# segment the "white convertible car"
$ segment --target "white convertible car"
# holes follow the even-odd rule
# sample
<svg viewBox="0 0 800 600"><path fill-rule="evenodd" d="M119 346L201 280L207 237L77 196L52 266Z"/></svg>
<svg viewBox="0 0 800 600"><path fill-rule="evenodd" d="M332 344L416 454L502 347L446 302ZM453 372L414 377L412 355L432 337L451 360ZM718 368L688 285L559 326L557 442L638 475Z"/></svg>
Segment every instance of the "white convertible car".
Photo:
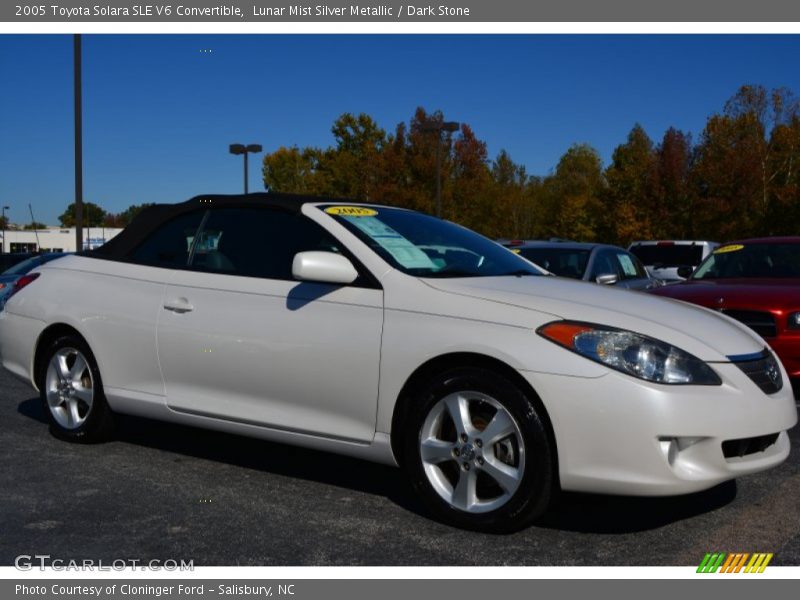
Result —
<svg viewBox="0 0 800 600"><path fill-rule="evenodd" d="M740 323L712 311L661 298L548 276L510 251L458 225L404 209L271 194L245 196L202 196L181 204L152 206L103 248L51 262L20 279L0 316L0 351L4 368L30 381L40 394L55 434L73 442L107 438L116 413L128 413L336 452L404 467L417 493L438 517L468 528L500 532L520 528L545 511L556 489L636 495L684 494L778 465L789 455L788 431L798 419L786 372L762 339Z"/></svg>

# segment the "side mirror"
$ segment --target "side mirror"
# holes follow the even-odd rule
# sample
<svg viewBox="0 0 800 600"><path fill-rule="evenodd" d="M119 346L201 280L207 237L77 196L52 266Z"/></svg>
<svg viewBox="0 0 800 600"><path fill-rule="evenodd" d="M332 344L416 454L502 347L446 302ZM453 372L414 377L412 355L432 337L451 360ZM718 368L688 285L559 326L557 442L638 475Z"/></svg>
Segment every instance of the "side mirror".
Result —
<svg viewBox="0 0 800 600"><path fill-rule="evenodd" d="M694 268L691 266L680 266L677 270L678 277L685 279L689 278L692 274L694 272Z"/></svg>
<svg viewBox="0 0 800 600"><path fill-rule="evenodd" d="M597 284L606 285L612 285L616 284L619 280L618 275L614 274L602 274L597 276L595 280Z"/></svg>
<svg viewBox="0 0 800 600"><path fill-rule="evenodd" d="M307 251L297 253L293 259L292 274L297 280L337 284L350 284L358 277L358 273L350 260L343 256L335 253L323 251Z"/></svg>

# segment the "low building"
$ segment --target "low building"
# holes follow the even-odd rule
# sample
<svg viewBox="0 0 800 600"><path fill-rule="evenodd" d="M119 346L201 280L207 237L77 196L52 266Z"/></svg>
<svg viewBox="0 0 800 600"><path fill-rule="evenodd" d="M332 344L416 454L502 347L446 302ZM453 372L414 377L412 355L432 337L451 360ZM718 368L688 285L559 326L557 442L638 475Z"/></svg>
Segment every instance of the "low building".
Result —
<svg viewBox="0 0 800 600"><path fill-rule="evenodd" d="M48 227L43 229L34 230L8 229L0 233L0 239L3 253L14 253L44 251L49 252L76 252L76 229L63 227ZM122 228L83 227L83 249L90 249L98 247L118 234Z"/></svg>

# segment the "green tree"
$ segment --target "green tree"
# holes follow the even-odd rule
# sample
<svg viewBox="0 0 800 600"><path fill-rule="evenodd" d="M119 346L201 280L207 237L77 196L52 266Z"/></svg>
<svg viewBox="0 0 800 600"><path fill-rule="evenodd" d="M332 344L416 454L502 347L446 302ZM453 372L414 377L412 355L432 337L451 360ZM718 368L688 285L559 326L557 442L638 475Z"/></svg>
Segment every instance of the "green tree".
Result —
<svg viewBox="0 0 800 600"><path fill-rule="evenodd" d="M386 142L386 133L371 117L363 113L356 116L350 113L344 113L333 123L332 131L337 146L327 152L320 164L320 168L327 173L331 195L349 197L361 200L375 199L375 192L379 187L383 175L381 162L382 152Z"/></svg>
<svg viewBox="0 0 800 600"><path fill-rule="evenodd" d="M606 207L602 233L609 239L618 243L627 244L635 238L646 239L653 237L655 228L653 219L657 206L655 183L657 172L657 158L652 141L640 125L636 124L629 133L626 142L616 147L612 156L612 161L605 173L608 186L606 197Z"/></svg>
<svg viewBox="0 0 800 600"><path fill-rule="evenodd" d="M121 225L123 227L127 226L134 218L146 208L154 205L154 203L144 203L140 204L136 204L129 206L126 210L119 214Z"/></svg>
<svg viewBox="0 0 800 600"><path fill-rule="evenodd" d="M524 166L515 163L504 149L491 164L492 190L490 194L499 217L499 229L497 237L520 238L531 237L534 229L533 224L534 207L533 196L530 192L529 179Z"/></svg>
<svg viewBox="0 0 800 600"><path fill-rule="evenodd" d="M603 223L604 207L602 200L606 188L601 159L597 151L587 144L574 144L560 159L554 174L547 178L544 183L542 210L544 218L542 232L547 236L553 236L585 241L597 241Z"/></svg>
<svg viewBox="0 0 800 600"><path fill-rule="evenodd" d="M107 213L99 206L90 202L83 202L83 226L88 227L97 227L101 226ZM76 223L75 218L75 203L69 205L63 214L59 218L60 222L63 227L74 227Z"/></svg>
<svg viewBox="0 0 800 600"><path fill-rule="evenodd" d="M696 191L692 183L693 148L690 135L669 127L656 151L657 157L657 166L656 187L657 205L654 210L654 218L650 221L654 224L655 237L662 238L693 239L697 237L695 230L695 214Z"/></svg>
<svg viewBox="0 0 800 600"><path fill-rule="evenodd" d="M43 223L34 221L25 225L24 225L23 229L26 230L39 230L44 229L48 226L47 225Z"/></svg>
<svg viewBox="0 0 800 600"><path fill-rule="evenodd" d="M280 147L275 151L264 156L262 170L263 178L266 189L276 192L304 194L313 194L322 193L319 176L317 172L320 151L313 148L300 149L295 146L292 147Z"/></svg>

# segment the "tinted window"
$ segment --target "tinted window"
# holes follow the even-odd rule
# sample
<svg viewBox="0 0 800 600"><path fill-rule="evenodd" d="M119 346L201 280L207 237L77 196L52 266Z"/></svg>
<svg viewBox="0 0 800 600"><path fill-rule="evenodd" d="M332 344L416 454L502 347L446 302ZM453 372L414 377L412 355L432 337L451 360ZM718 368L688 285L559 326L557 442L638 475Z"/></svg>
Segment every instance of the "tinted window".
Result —
<svg viewBox="0 0 800 600"><path fill-rule="evenodd" d="M180 216L168 222L155 231L130 254L132 261L159 266L187 266L191 246L205 211L198 211Z"/></svg>
<svg viewBox="0 0 800 600"><path fill-rule="evenodd" d="M590 251L586 250L562 248L544 248L520 248L519 254L543 268L558 276L579 279L583 278L589 258Z"/></svg>
<svg viewBox="0 0 800 600"><path fill-rule="evenodd" d="M777 244L726 245L718 248L697 270L691 279L759 278L800 278L800 244Z"/></svg>
<svg viewBox="0 0 800 600"><path fill-rule="evenodd" d="M658 265L660 268L683 266L696 266L702 261L703 253L703 246L699 245L679 244L665 244L661 245L636 245L631 247L630 251L640 259L645 265L652 266Z"/></svg>
<svg viewBox="0 0 800 600"><path fill-rule="evenodd" d="M292 262L297 252L314 250L340 252L340 246L322 227L302 215L277 210L256 208L250 209L212 209L196 244L191 266L200 270L236 275L288 280L292 280Z"/></svg>

